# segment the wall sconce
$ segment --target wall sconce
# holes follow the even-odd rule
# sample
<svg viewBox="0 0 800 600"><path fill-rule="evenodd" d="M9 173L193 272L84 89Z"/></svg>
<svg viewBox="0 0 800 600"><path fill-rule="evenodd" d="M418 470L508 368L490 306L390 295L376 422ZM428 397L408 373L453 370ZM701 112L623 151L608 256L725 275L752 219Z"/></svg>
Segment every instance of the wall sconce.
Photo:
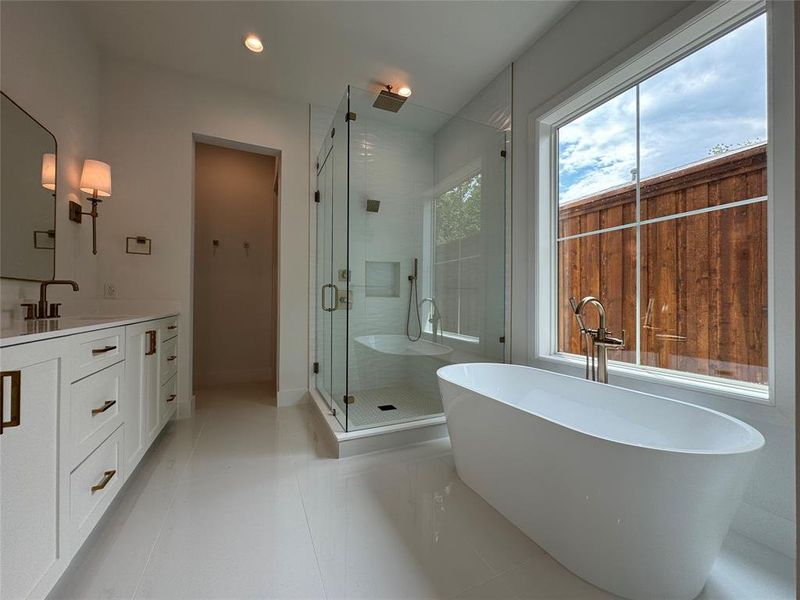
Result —
<svg viewBox="0 0 800 600"><path fill-rule="evenodd" d="M56 155L52 153L44 153L42 156L41 181L42 187L49 190L55 191L56 187Z"/></svg>
<svg viewBox="0 0 800 600"><path fill-rule="evenodd" d="M79 187L81 191L92 194L88 199L92 204L92 211L84 212L79 204L70 202L69 213L70 220L80 223L84 214L92 217L93 239L93 254L97 255L96 232L96 221L98 217L97 204L102 202L101 197L110 197L112 188L111 183L111 170L108 164L97 160L85 159Z"/></svg>

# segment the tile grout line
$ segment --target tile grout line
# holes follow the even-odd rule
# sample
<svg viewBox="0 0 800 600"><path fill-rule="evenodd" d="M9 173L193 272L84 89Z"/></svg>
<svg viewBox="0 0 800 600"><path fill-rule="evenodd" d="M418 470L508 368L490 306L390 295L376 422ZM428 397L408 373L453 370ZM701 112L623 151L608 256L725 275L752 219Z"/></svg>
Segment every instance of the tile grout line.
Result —
<svg viewBox="0 0 800 600"><path fill-rule="evenodd" d="M322 571L316 543L311 528L302 487L300 482L299 473L296 469L292 469L295 471L294 476L300 498L303 511L306 522L307 531L311 542L315 560L322 587L324 598L328 599L328 592L325 580Z"/></svg>
<svg viewBox="0 0 800 600"><path fill-rule="evenodd" d="M141 588L147 568L148 568L157 545L160 540L168 519L176 501L177 493L177 484L174 490L173 490L169 504L162 519L161 524L148 553L147 558L139 576L130 600L135 600ZM193 444L191 452L184 466L181 471L186 470L194 455L201 436L205 429L206 423L204 418L199 431ZM176 474L177 479L180 484L180 474Z"/></svg>

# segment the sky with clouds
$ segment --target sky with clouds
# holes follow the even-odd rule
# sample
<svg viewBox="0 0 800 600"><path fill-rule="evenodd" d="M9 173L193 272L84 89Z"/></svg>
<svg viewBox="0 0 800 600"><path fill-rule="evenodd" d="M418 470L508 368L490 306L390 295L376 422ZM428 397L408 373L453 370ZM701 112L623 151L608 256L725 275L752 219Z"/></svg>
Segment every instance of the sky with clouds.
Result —
<svg viewBox="0 0 800 600"><path fill-rule="evenodd" d="M640 155L642 179L710 157L712 148L720 144L735 147L767 139L766 100L766 17L762 15L639 84L640 120ZM632 181L636 165L636 89L632 88L559 129L559 202L564 203Z"/></svg>

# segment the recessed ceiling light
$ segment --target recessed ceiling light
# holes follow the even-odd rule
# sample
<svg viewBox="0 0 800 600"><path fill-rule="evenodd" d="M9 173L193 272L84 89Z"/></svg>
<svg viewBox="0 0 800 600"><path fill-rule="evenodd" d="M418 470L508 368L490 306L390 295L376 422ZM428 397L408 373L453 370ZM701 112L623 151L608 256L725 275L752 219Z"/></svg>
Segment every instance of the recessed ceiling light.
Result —
<svg viewBox="0 0 800 600"><path fill-rule="evenodd" d="M405 86L400 88L397 92L400 95L405 97L409 97L413 91L408 87Z"/></svg>
<svg viewBox="0 0 800 600"><path fill-rule="evenodd" d="M249 50L255 53L259 53L263 51L264 47L263 44L258 36L254 34L250 34L244 37L243 42L244 46Z"/></svg>

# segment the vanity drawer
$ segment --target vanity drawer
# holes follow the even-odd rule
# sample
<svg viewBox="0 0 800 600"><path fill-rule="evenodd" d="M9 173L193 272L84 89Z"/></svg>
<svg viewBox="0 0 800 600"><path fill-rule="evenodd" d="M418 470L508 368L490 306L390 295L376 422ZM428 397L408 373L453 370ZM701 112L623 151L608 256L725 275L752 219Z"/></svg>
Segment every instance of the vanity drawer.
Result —
<svg viewBox="0 0 800 600"><path fill-rule="evenodd" d="M69 353L71 366L70 373L70 381L74 382L100 370L112 365L124 359L125 343L125 333L124 326L96 331L84 334L76 335L71 341Z"/></svg>
<svg viewBox="0 0 800 600"><path fill-rule="evenodd" d="M161 426L167 423L173 416L177 409L177 375L175 375L170 379L161 387L160 399L161 405L160 415L161 421Z"/></svg>
<svg viewBox="0 0 800 600"><path fill-rule="evenodd" d="M160 381L162 385L166 383L177 372L178 360L177 354L178 338L176 337L164 342L161 347L160 370Z"/></svg>
<svg viewBox="0 0 800 600"><path fill-rule="evenodd" d="M179 331L178 324L179 319L177 316L166 319L164 319L159 322L160 338L163 342L168 340L177 336Z"/></svg>
<svg viewBox="0 0 800 600"><path fill-rule="evenodd" d="M119 427L70 474L70 524L76 537L75 541L78 546L84 541L121 487L124 479L122 468L122 440L123 428Z"/></svg>
<svg viewBox="0 0 800 600"><path fill-rule="evenodd" d="M111 366L70 385L70 427L72 434L73 445L72 464L77 464L122 423L121 392L124 379L124 361Z"/></svg>

